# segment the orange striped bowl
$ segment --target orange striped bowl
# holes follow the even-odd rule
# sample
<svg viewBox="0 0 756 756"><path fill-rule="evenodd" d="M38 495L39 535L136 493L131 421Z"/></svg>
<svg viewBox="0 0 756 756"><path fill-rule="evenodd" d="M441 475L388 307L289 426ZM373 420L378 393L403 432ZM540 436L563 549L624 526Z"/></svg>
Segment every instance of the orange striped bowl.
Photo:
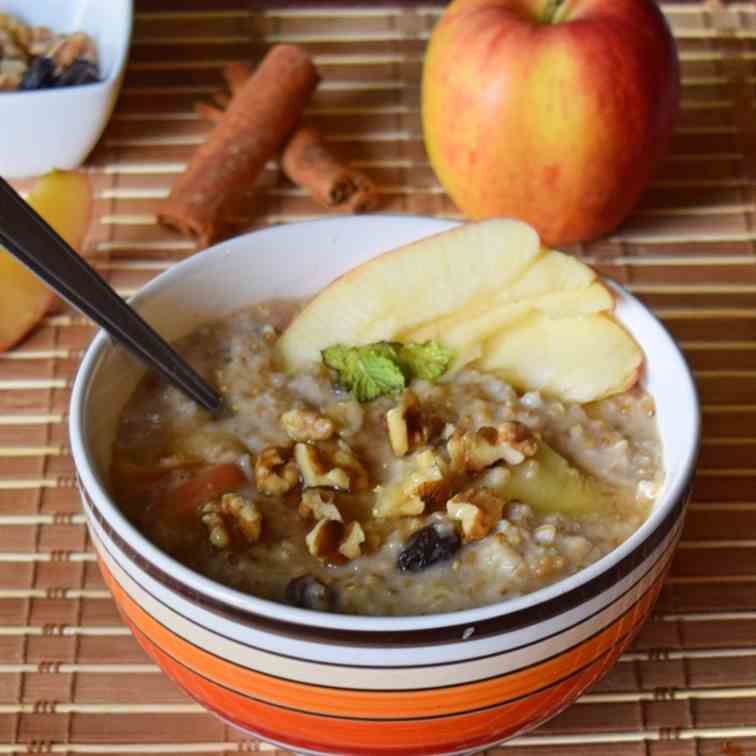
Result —
<svg viewBox="0 0 756 756"><path fill-rule="evenodd" d="M526 596L473 610L420 617L359 617L311 612L250 597L208 580L175 562L142 537L118 510L107 489L106 474L117 415L138 380L142 369L100 333L86 354L74 388L70 421L72 444L85 511L103 575L123 615L141 645L184 691L228 722L263 739L306 754L453 754L474 752L528 730L559 712L606 672L635 635L654 604L680 533L698 446L699 412L693 381L680 352L658 321L622 288L616 287L619 316L644 347L649 362L644 383L656 398L667 473L665 489L646 524L614 552L578 574ZM364 216L279 226L234 239L177 265L144 288L134 300L140 310L167 338L178 338L205 320L223 316L251 302L278 297L305 297L338 275L380 252L449 227L452 223L417 217Z"/></svg>

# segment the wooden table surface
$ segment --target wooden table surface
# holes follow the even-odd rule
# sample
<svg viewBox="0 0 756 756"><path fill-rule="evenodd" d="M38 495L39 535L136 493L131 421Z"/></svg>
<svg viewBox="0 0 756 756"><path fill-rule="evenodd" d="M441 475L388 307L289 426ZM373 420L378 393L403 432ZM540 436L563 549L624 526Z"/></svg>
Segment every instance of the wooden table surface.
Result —
<svg viewBox="0 0 756 756"><path fill-rule="evenodd" d="M608 676L567 711L532 734L490 753L553 756L672 756L756 754L756 185L756 4L692 3L663 5L678 40L684 83L681 115L670 153L632 218L611 237L573 250L651 305L682 346L695 371L703 403L704 439L694 498L674 567L651 620ZM324 79L307 111L341 155L370 174L380 186L383 212L456 215L428 165L419 128L419 72L428 34L439 14L439 5L379 2L266 4L240 0L137 0L134 38L124 88L110 126L86 166L96 191L95 216L83 251L125 296L179 259L195 253L195 246L155 223L155 208L210 127L195 116L192 105L221 87L220 66L234 60L256 61L274 42L297 42L310 50ZM273 749L236 733L186 698L145 656L121 621L97 571L77 497L67 439L66 415L73 375L94 329L82 318L61 305L22 345L0 357L0 753L206 754ZM271 164L261 179L248 221L252 228L320 216L322 212Z"/></svg>

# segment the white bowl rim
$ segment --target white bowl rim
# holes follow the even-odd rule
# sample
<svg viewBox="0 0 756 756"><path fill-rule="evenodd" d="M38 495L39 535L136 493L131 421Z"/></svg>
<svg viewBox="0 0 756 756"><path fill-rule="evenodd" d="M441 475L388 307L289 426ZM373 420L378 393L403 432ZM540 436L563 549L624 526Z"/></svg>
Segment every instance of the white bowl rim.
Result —
<svg viewBox="0 0 756 756"><path fill-rule="evenodd" d="M602 558L572 575L525 595L472 609L427 615L379 617L320 612L302 609L243 593L197 573L166 554L145 537L121 512L103 484L95 474L92 456L85 443L84 422L86 399L92 377L104 353L113 346L110 337L100 329L87 349L76 376L70 404L69 431L73 456L80 484L96 504L106 521L144 559L194 591L253 615L272 617L282 622L354 632L402 632L468 625L511 614L546 602L579 587L611 569L653 534L678 501L685 496L693 478L700 440L700 412L696 387L681 350L655 315L619 284L612 282L624 298L639 307L660 326L666 338L666 346L683 366L689 385L677 387L689 395L694 430L674 484L668 487L648 518L628 539ZM154 278L128 301L135 306L172 282L204 265L208 255L221 256L253 235L275 234L280 225L249 232L222 242L178 263ZM305 228L313 224L360 224L366 221L391 223L438 222L439 232L454 225L447 219L407 214L375 214L356 216L341 216L298 222Z"/></svg>

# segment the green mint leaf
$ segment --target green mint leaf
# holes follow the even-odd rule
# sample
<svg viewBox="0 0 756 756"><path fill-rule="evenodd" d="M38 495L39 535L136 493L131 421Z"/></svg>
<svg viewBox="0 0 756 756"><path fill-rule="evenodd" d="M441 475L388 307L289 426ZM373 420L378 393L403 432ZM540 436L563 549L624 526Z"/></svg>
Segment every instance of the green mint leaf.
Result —
<svg viewBox="0 0 756 756"><path fill-rule="evenodd" d="M415 377L431 381L436 380L447 370L452 358L452 351L433 340L422 343L409 343L401 345L398 355L399 362L405 374L410 378Z"/></svg>
<svg viewBox="0 0 756 756"><path fill-rule="evenodd" d="M323 350L322 357L324 364L337 372L341 385L352 393L359 402L366 402L383 395L401 391L406 385L405 377L398 363L396 346L388 342L380 342L362 347L350 347L338 345Z"/></svg>
<svg viewBox="0 0 756 756"><path fill-rule="evenodd" d="M348 371L348 368L350 356L354 354L355 348L342 345L334 345L321 351L321 357L324 364L328 367L336 371L340 374L344 371Z"/></svg>

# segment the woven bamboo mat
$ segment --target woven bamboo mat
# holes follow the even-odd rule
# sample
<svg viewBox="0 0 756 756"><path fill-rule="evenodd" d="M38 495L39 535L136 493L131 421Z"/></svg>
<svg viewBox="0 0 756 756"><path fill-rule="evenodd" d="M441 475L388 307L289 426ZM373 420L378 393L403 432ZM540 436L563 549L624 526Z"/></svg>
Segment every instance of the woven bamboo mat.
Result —
<svg viewBox="0 0 756 756"><path fill-rule="evenodd" d="M682 112L672 151L632 219L611 238L574 250L649 303L679 340L695 370L704 406L704 441L695 497L674 568L650 622L610 674L571 708L533 734L495 751L496 755L671 756L756 754L756 145L756 5L692 3L664 6L679 43L684 83ZM121 621L98 574L80 510L67 443L66 412L76 364L94 331L84 319L61 306L18 349L0 356L0 753L207 754L275 749L243 738L189 701L147 659ZM209 127L193 114L193 101L208 97L220 84L220 66L232 60L257 60L270 43L288 41L306 45L324 76L309 113L342 154L371 174L380 186L384 211L454 216L426 161L419 129L418 84L424 44L439 11L432 6L364 2L317 7L310 3L267 6L248 0L183 0L138 1L134 40L124 89L109 129L87 165L96 188L96 215L83 250L124 296L195 248L155 223L154 208ZM259 226L314 217L321 212L270 165L262 179L249 224Z"/></svg>

